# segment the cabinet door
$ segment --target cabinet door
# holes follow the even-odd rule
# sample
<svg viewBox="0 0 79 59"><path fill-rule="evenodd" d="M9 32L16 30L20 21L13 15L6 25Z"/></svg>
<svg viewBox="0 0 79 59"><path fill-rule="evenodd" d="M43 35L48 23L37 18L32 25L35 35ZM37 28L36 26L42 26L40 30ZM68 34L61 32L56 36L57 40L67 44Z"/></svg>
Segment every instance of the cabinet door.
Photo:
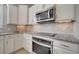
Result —
<svg viewBox="0 0 79 59"><path fill-rule="evenodd" d="M75 16L78 23L79 21L79 4L76 4L75 7L75 15L77 16Z"/></svg>
<svg viewBox="0 0 79 59"><path fill-rule="evenodd" d="M8 35L4 37L6 38L5 41L5 53L12 53L14 50L14 40L12 35Z"/></svg>
<svg viewBox="0 0 79 59"><path fill-rule="evenodd" d="M4 5L0 4L0 28L2 28L3 22L3 6Z"/></svg>
<svg viewBox="0 0 79 59"><path fill-rule="evenodd" d="M10 5L8 6L9 8L9 24L17 24L18 18L18 7L14 5Z"/></svg>
<svg viewBox="0 0 79 59"><path fill-rule="evenodd" d="M14 42L14 47L15 51L19 49L23 48L23 38L24 40L23 34L15 34L14 37L15 35Z"/></svg>
<svg viewBox="0 0 79 59"><path fill-rule="evenodd" d="M4 52L4 39L3 38L5 37L1 36L0 37L0 54L3 54Z"/></svg>
<svg viewBox="0 0 79 59"><path fill-rule="evenodd" d="M57 4L56 7L56 20L70 20L68 19L73 20L74 18L74 11L75 7L74 9L74 4Z"/></svg>
<svg viewBox="0 0 79 59"><path fill-rule="evenodd" d="M28 52L32 53L32 35L28 34L24 34L24 38L25 37L23 42L25 43L23 45L24 47Z"/></svg>
<svg viewBox="0 0 79 59"><path fill-rule="evenodd" d="M36 16L32 15L34 14L33 7L30 7L29 10L29 24L33 24L34 23L33 21L34 19L32 18Z"/></svg>
<svg viewBox="0 0 79 59"><path fill-rule="evenodd" d="M37 19L36 18L37 6L35 5L29 8L29 23L36 24Z"/></svg>
<svg viewBox="0 0 79 59"><path fill-rule="evenodd" d="M7 23L7 5L5 3L3 6L3 24L6 25Z"/></svg>
<svg viewBox="0 0 79 59"><path fill-rule="evenodd" d="M28 20L28 14L27 16L28 12L28 6L26 5L19 5L19 11L18 9L19 19L18 17L19 21L18 19L18 24L27 24L28 23L27 18Z"/></svg>

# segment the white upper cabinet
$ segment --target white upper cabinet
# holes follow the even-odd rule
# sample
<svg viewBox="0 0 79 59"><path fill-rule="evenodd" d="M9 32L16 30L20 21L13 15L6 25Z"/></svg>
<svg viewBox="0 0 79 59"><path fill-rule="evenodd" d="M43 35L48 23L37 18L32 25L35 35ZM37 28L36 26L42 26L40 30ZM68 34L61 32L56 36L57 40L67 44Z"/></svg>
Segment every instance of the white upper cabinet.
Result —
<svg viewBox="0 0 79 59"><path fill-rule="evenodd" d="M52 8L54 5L55 4L45 4L45 9Z"/></svg>
<svg viewBox="0 0 79 59"><path fill-rule="evenodd" d="M8 18L7 24L17 24L18 20L18 15L17 10L18 12L18 7L15 5L10 5L6 6L8 7L8 13L7 11L8 16L7 14Z"/></svg>
<svg viewBox="0 0 79 59"><path fill-rule="evenodd" d="M28 6L26 5L19 5L18 8L19 8L18 11L18 24L27 24L28 22Z"/></svg>
<svg viewBox="0 0 79 59"><path fill-rule="evenodd" d="M29 23L32 24L36 24L36 20L37 22L36 17L36 12L38 11L37 6L38 5L35 5L29 8Z"/></svg>
<svg viewBox="0 0 79 59"><path fill-rule="evenodd" d="M33 7L30 7L29 10L29 24L33 24L33 18L34 14Z"/></svg>
<svg viewBox="0 0 79 59"><path fill-rule="evenodd" d="M56 21L62 20L60 21L67 20L74 20L74 18L75 14L74 16L75 11L74 4L57 4L56 7Z"/></svg>
<svg viewBox="0 0 79 59"><path fill-rule="evenodd" d="M5 3L3 6L3 24L6 25L7 23L7 5Z"/></svg>
<svg viewBox="0 0 79 59"><path fill-rule="evenodd" d="M37 12L41 12L42 11L50 8L54 6L54 4L37 4L35 5L37 9Z"/></svg>
<svg viewBox="0 0 79 59"><path fill-rule="evenodd" d="M28 6L26 5L8 5L7 8L7 24L28 24Z"/></svg>
<svg viewBox="0 0 79 59"><path fill-rule="evenodd" d="M76 9L75 13L76 17L75 15L77 22L79 22L79 4L78 4L76 5L75 6L75 11Z"/></svg>
<svg viewBox="0 0 79 59"><path fill-rule="evenodd" d="M0 29L2 27L3 23L3 6L4 5L0 4Z"/></svg>
<svg viewBox="0 0 79 59"><path fill-rule="evenodd" d="M5 25L7 24L7 5L5 4L0 4L0 28L4 27L2 26Z"/></svg>

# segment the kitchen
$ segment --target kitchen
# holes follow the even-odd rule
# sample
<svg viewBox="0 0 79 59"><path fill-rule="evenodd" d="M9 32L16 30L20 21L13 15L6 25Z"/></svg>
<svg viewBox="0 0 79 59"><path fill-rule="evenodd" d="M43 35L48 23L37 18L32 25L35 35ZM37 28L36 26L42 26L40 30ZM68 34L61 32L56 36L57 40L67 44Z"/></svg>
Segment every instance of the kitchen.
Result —
<svg viewBox="0 0 79 59"><path fill-rule="evenodd" d="M0 38L1 36L0 41L0 54L78 54L79 52L79 22L78 17L79 13L78 9L79 11L79 5L77 4L1 4L0 7Z"/></svg>

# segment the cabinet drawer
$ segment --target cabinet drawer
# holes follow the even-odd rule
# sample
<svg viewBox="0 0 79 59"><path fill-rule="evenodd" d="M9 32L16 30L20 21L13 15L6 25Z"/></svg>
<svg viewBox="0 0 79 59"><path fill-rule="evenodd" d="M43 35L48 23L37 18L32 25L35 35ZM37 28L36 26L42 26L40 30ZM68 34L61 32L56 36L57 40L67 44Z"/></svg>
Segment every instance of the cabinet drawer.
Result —
<svg viewBox="0 0 79 59"><path fill-rule="evenodd" d="M56 46L69 50L77 52L79 52L79 45L67 42L61 41L55 41L54 40L53 45Z"/></svg>
<svg viewBox="0 0 79 59"><path fill-rule="evenodd" d="M75 52L71 51L58 47L54 46L53 50L53 54L78 54Z"/></svg>

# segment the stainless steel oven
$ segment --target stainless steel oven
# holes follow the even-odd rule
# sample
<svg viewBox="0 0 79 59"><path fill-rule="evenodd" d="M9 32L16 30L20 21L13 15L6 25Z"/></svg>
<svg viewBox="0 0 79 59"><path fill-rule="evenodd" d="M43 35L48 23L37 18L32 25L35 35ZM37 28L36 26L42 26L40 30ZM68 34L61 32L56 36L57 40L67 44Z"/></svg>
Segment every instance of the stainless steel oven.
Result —
<svg viewBox="0 0 79 59"><path fill-rule="evenodd" d="M40 54L52 54L53 53L52 50L53 52L52 47L52 42L50 41L44 40L40 38L34 37L33 38L32 45L32 49L33 53Z"/></svg>

